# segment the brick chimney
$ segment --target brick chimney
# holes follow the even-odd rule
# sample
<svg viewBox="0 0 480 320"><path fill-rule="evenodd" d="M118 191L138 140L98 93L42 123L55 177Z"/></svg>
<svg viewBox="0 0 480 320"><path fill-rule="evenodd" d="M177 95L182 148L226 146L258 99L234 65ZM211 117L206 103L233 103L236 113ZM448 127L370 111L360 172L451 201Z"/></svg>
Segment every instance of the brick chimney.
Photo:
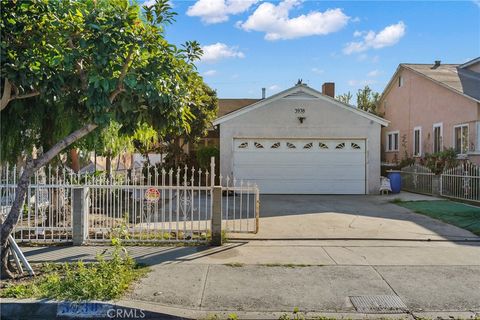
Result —
<svg viewBox="0 0 480 320"><path fill-rule="evenodd" d="M322 94L329 96L333 98L335 98L335 83L333 82L325 82L322 86Z"/></svg>

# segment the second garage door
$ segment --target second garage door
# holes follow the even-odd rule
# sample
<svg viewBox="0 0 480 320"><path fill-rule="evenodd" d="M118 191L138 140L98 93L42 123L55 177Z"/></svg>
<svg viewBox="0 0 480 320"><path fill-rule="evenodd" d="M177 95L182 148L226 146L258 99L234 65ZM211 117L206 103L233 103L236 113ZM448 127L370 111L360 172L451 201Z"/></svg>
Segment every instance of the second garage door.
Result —
<svg viewBox="0 0 480 320"><path fill-rule="evenodd" d="M295 139L234 139L234 146L233 161L234 175L237 179L241 179L256 183L263 194L365 194L365 148L365 140Z"/></svg>

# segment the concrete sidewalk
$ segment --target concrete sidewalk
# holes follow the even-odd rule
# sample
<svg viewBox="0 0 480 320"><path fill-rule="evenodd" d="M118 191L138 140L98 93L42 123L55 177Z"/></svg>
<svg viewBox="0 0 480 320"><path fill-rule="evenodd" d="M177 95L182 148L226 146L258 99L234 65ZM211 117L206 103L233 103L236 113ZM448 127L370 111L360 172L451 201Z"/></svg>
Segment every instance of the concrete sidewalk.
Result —
<svg viewBox="0 0 480 320"><path fill-rule="evenodd" d="M322 313L353 318L364 318L364 314L357 311L350 301L350 296L398 296L408 308L405 313L396 315L404 319L414 314L423 316L436 315L469 318L480 312L480 242L422 241L337 241L253 241L241 243L230 243L222 247L128 247L129 252L139 261L150 265L151 272L134 287L133 291L123 299L122 304L193 318L201 318L211 314L226 314L234 312L247 318L278 318L279 313L290 312L296 307L310 315ZM112 249L108 247L24 247L24 251L31 262L52 261L93 260L96 253ZM374 314L370 318L381 317Z"/></svg>

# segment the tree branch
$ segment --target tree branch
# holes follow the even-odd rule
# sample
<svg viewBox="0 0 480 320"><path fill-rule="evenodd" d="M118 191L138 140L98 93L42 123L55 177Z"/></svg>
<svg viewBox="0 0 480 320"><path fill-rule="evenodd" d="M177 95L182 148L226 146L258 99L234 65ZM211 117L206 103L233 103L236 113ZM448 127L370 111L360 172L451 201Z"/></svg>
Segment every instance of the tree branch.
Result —
<svg viewBox="0 0 480 320"><path fill-rule="evenodd" d="M38 158L34 160L34 172L40 168L48 163L57 155L67 147L73 143L79 140L99 126L95 124L88 124L83 127L75 131L57 143L45 153Z"/></svg>
<svg viewBox="0 0 480 320"><path fill-rule="evenodd" d="M109 99L111 104L113 102L117 96L119 94L124 91L125 91L123 83L131 63L133 59L133 47L130 47L127 57L121 71L121 73L118 79L117 88L111 93Z"/></svg>
<svg viewBox="0 0 480 320"><path fill-rule="evenodd" d="M7 78L5 78L3 94L0 101L0 111L4 109L8 104L10 102L13 100L24 99L40 95L40 92L36 91L33 91L29 93L21 95L18 94L18 90L16 90L14 85L11 84ZM12 89L14 89L15 93L16 94L12 95Z"/></svg>
<svg viewBox="0 0 480 320"><path fill-rule="evenodd" d="M4 83L4 87L3 94L1 98L0 105L0 110L3 110L11 100L11 91L12 87L8 79L6 78L5 77Z"/></svg>
<svg viewBox="0 0 480 320"><path fill-rule="evenodd" d="M38 158L31 161L27 161L26 165L22 174L18 181L14 200L12 206L8 215L1 227L0 238L1 249L4 250L8 236L10 235L19 218L21 208L24 201L25 197L31 177L36 171L49 162L57 155L67 147L85 136L94 130L98 126L95 124L88 124L83 127L75 131L57 143L49 150Z"/></svg>

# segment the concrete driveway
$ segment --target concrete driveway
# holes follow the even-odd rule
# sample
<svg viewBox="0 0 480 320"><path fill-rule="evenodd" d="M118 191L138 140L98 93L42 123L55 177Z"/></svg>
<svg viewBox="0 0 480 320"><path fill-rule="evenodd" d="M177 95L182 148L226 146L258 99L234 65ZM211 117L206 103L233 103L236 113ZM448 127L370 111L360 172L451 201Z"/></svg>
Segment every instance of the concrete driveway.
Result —
<svg viewBox="0 0 480 320"><path fill-rule="evenodd" d="M405 208L392 204L391 200L398 198L405 200L438 200L438 198L407 193L402 193L398 195L381 196L349 195L262 195L260 201L260 226L258 234L230 234L229 237L233 239L261 239L265 240L292 239L373 239L404 240L445 240L480 239L471 232L413 212Z"/></svg>

